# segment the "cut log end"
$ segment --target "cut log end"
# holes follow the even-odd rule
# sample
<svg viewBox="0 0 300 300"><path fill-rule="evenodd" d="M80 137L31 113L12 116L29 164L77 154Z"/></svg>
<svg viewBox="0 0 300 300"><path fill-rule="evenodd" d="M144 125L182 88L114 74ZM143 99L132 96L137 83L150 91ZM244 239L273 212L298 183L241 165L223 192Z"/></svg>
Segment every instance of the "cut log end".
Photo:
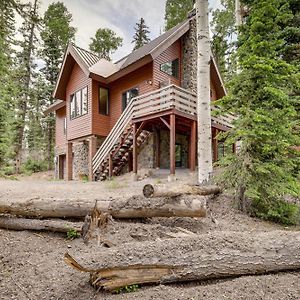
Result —
<svg viewBox="0 0 300 300"><path fill-rule="evenodd" d="M154 193L154 187L150 184L146 184L143 188L143 195L148 198L149 198L153 197Z"/></svg>

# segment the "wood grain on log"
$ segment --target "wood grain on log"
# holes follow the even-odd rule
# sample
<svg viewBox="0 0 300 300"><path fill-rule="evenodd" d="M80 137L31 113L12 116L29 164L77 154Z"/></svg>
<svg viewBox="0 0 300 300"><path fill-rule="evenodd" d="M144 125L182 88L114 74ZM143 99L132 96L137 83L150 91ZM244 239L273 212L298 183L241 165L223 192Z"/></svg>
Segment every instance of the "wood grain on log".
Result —
<svg viewBox="0 0 300 300"><path fill-rule="evenodd" d="M252 232L220 232L181 238L150 242L128 244L113 248L101 253L98 252L94 254L89 252L86 256L82 252L80 255L87 267L83 267L74 260L69 254L65 254L65 262L77 270L90 273L90 280L95 287L111 290L128 285L148 283L165 283L213 279L235 276L266 273L300 269L300 233L283 231L265 232Z"/></svg>
<svg viewBox="0 0 300 300"><path fill-rule="evenodd" d="M21 218L4 216L0 216L0 228L3 228L13 230L30 230L43 231L60 232L65 233L72 229L79 233L81 232L82 223L72 222L67 221L63 220L46 220L48 219L41 220Z"/></svg>
<svg viewBox="0 0 300 300"><path fill-rule="evenodd" d="M156 184L158 185L146 184L143 188L143 195L148 198L157 197L174 197L182 195L201 195L203 196L215 194L219 194L221 191L219 187L214 185L206 186L202 186L183 184L178 183L176 184Z"/></svg>
<svg viewBox="0 0 300 300"><path fill-rule="evenodd" d="M204 217L206 214L206 197L201 197L189 196L174 198L154 198L150 200L143 197L134 196L128 199L118 199L110 201L101 200L97 201L96 206L97 210L109 214L115 218L133 218L156 217ZM8 213L16 215L28 217L49 218L76 217L84 217L94 209L95 205L95 201L88 201L68 199L39 199L33 199L21 201L8 201L0 199L0 213Z"/></svg>

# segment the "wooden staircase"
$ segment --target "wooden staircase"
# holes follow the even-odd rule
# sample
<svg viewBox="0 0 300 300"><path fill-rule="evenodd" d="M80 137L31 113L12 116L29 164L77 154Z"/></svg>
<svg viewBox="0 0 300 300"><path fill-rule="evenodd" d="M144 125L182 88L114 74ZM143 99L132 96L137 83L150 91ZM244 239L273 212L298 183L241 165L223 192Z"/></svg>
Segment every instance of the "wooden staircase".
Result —
<svg viewBox="0 0 300 300"><path fill-rule="evenodd" d="M133 128L132 124L129 124L121 135L119 141L114 145L109 154L103 161L98 168L95 173L95 179L96 181L100 180L104 180L110 177L119 175L125 165L129 162L133 148ZM151 133L143 129L137 138L137 147L140 147L148 138Z"/></svg>

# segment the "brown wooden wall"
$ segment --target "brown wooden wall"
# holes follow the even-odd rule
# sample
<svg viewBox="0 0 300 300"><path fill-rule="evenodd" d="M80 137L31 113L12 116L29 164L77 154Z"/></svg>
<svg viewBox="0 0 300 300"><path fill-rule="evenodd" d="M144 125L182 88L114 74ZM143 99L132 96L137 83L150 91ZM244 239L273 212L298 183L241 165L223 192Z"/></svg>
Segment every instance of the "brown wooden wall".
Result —
<svg viewBox="0 0 300 300"><path fill-rule="evenodd" d="M122 112L122 93L132 88L139 87L139 95L149 92L153 90L153 85L149 84L150 83L146 81L152 80L153 73L152 72L152 63L150 63L137 70L132 72L125 76L117 80L109 85L110 93L110 128L112 128L118 119Z"/></svg>
<svg viewBox="0 0 300 300"><path fill-rule="evenodd" d="M168 81L170 80L172 85L173 84L180 86L181 80L181 45L180 40L178 40L156 58L153 63L153 88L158 90L160 86L160 82ZM163 63L169 62L179 57L179 78L176 78L167 74L164 72L160 71L160 65Z"/></svg>
<svg viewBox="0 0 300 300"><path fill-rule="evenodd" d="M102 136L106 136L109 134L110 130L110 121L112 113L111 112L111 108L109 108L109 115L107 116L99 113L99 89L100 83L94 80L92 82L92 133L96 135ZM109 95L110 97L111 98L111 92ZM102 85L100 86L107 87L103 85ZM111 99L110 100L111 103Z"/></svg>
<svg viewBox="0 0 300 300"><path fill-rule="evenodd" d="M67 140L66 136L64 132L64 122L66 115L66 107L63 107L56 111L56 119L55 136L56 146L62 146L66 144Z"/></svg>
<svg viewBox="0 0 300 300"><path fill-rule="evenodd" d="M75 64L72 71L66 90L66 100L67 130L67 139L70 140L78 138L83 136L90 135L92 132L91 110L92 88L92 79L88 78L79 66L78 64ZM70 121L70 96L75 92L85 87L88 86L88 112L86 115L80 116Z"/></svg>

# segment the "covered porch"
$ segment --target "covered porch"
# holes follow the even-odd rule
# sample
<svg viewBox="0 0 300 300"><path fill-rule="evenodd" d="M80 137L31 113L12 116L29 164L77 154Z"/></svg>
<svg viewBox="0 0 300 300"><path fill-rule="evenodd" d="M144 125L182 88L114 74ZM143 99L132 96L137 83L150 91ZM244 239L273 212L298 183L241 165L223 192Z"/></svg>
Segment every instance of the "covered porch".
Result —
<svg viewBox="0 0 300 300"><path fill-rule="evenodd" d="M162 89L137 97L133 99L133 115L132 119L133 129L132 162L132 172L137 175L138 167L138 147L137 138L142 130L146 130L153 133L154 161L153 167L158 169L162 167L166 169L166 160L169 167L169 178L171 182L175 176L176 168L188 168L191 173L195 171L197 163L197 113L196 108L197 102L197 98L195 94L178 86L171 85ZM234 116L226 116L224 117L212 117L212 141L213 157L214 161L218 160L219 153L217 136L220 131L227 131L231 126L231 122ZM186 137L187 142L185 147L178 141L179 136ZM168 139L168 147L166 147L166 141L161 138L162 132L167 132L168 136L164 135L164 139ZM185 163L182 163L183 151L184 151ZM213 111L219 108L212 107Z"/></svg>

